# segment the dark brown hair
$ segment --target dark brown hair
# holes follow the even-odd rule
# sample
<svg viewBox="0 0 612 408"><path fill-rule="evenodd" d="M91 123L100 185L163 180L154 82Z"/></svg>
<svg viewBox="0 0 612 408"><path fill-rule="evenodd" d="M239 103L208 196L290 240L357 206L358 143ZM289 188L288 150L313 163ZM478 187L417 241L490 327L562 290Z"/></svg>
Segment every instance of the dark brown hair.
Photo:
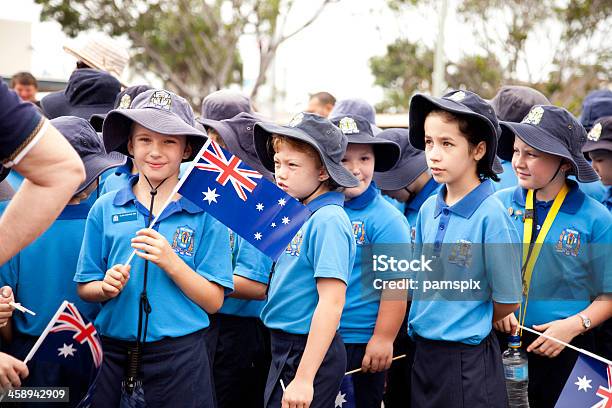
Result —
<svg viewBox="0 0 612 408"><path fill-rule="evenodd" d="M31 73L27 72L18 72L12 76L10 84L11 88L14 88L17 84L26 85L32 85L36 88L38 88L38 83L36 79Z"/></svg>

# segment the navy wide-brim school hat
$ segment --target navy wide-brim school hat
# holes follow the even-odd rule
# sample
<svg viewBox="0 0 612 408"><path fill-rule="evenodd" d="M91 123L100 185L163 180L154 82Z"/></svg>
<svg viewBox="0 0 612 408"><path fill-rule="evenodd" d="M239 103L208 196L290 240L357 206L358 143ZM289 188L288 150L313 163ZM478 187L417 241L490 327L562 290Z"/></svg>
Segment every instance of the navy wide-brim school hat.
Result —
<svg viewBox="0 0 612 408"><path fill-rule="evenodd" d="M579 181L587 183L596 181L600 178L584 157L581 150L586 141L586 132L584 128L571 113L563 108L550 105L535 105L520 123L510 122L500 122L502 133L498 150L498 155L505 160L512 160L515 135L528 145L537 150L563 158L569 161L573 167L566 173L575 175Z"/></svg>
<svg viewBox="0 0 612 408"><path fill-rule="evenodd" d="M107 151L117 151L129 156L127 146L133 123L137 123L150 130L164 135L183 135L187 137L192 149L192 155L182 161L192 161L206 141L206 134L194 126L196 125L192 108L185 99L167 90L153 89L139 94L133 101L130 109L115 109L109 112L103 123L103 133L104 143Z"/></svg>
<svg viewBox="0 0 612 408"><path fill-rule="evenodd" d="M260 121L260 118L250 113L242 112L230 119L218 120L199 118L195 120L207 130L212 128L223 140L229 152L237 156L248 165L260 173L269 180L273 181L273 173L263 166L256 153L255 148L253 135L255 123Z"/></svg>
<svg viewBox="0 0 612 408"><path fill-rule="evenodd" d="M437 109L443 110L472 121L479 126L479 130L486 138L487 151L484 158L485 164L497 174L503 173L503 168L496 156L497 144L501 130L496 116L492 106L478 95L470 91L462 90L458 91L451 91L440 98L418 93L411 98L409 112L409 132L411 145L423 151L425 147L424 140L425 134L424 127L425 119L430 112Z"/></svg>
<svg viewBox="0 0 612 408"><path fill-rule="evenodd" d="M364 118L357 115L341 115L330 119L333 124L339 127L342 132L347 136L349 144L367 144L372 146L375 158L375 165L374 170L378 172L384 172L392 168L398 161L400 154L400 148L395 142L377 137L374 134L369 122Z"/></svg>
<svg viewBox="0 0 612 408"><path fill-rule="evenodd" d="M422 150L415 149L409 142L409 132L407 129L395 128L383 130L377 137L394 142L400 147L401 153L400 157L396 164L392 168L385 172L375 172L373 178L374 181L381 190L398 190L406 187L413 183L420 175L428 169L425 154Z"/></svg>
<svg viewBox="0 0 612 408"><path fill-rule="evenodd" d="M341 165L341 161L344 156L348 142L347 138L338 127L334 126L329 120L318 115L304 112L295 116L286 127L271 123L259 122L255 124L254 135L254 141L257 154L263 165L270 171L274 172L274 153L271 143L272 135L276 134L304 142L313 147L320 157L331 179L342 187L349 188L358 186L359 182L352 174Z"/></svg>
<svg viewBox="0 0 612 408"><path fill-rule="evenodd" d="M606 116L597 120L590 131L587 136L587 141L582 148L582 153L588 153L597 150L603 150L612 151L612 116Z"/></svg>

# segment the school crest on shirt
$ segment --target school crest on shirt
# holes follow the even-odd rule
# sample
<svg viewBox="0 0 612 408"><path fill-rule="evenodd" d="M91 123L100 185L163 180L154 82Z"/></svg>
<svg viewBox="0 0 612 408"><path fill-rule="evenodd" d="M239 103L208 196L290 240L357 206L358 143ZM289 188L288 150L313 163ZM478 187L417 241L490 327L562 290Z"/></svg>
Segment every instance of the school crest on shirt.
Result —
<svg viewBox="0 0 612 408"><path fill-rule="evenodd" d="M354 119L349 117L344 117L339 121L339 125L338 126L343 133L346 134L355 134L359 133L359 130L356 123Z"/></svg>
<svg viewBox="0 0 612 408"><path fill-rule="evenodd" d="M230 247L230 251L233 252L235 245L235 233L231 230L229 230L229 237Z"/></svg>
<svg viewBox="0 0 612 408"><path fill-rule="evenodd" d="M193 256L194 244L194 236L195 230L185 225L177 228L174 234L172 242L172 247L174 251L181 255L188 256Z"/></svg>
<svg viewBox="0 0 612 408"><path fill-rule="evenodd" d="M596 123L593 127L589 133L588 132L587 139L590 141L597 142L599 139L601 135L602 129L602 124L600 123Z"/></svg>
<svg viewBox="0 0 612 408"><path fill-rule="evenodd" d="M357 246L364 245L366 242L366 234L365 223L362 221L353 221L352 223L354 238L355 236L355 241Z"/></svg>
<svg viewBox="0 0 612 408"><path fill-rule="evenodd" d="M161 89L160 91L155 91L151 96L149 101L152 106L159 109L170 110L172 103L172 99L170 93Z"/></svg>
<svg viewBox="0 0 612 408"><path fill-rule="evenodd" d="M450 254L448 258L448 262L463 267L469 267L471 263L472 259L472 242L465 240L461 239L452 246L451 249Z"/></svg>
<svg viewBox="0 0 612 408"><path fill-rule="evenodd" d="M288 245L285 251L285 253L290 255L293 256L299 256L300 254L301 246L303 239L303 234L302 230L299 230L297 234L294 236L292 240Z"/></svg>
<svg viewBox="0 0 612 408"><path fill-rule="evenodd" d="M535 106L537 107L533 107L521 122L521 123L525 123L534 125L538 125L540 122L542 118L544 113L544 109L539 106Z"/></svg>
<svg viewBox="0 0 612 408"><path fill-rule="evenodd" d="M558 241L555 247L555 250L567 256L572 256L576 257L579 252L581 244L581 237L579 232L573 229L564 228L561 233Z"/></svg>
<svg viewBox="0 0 612 408"><path fill-rule="evenodd" d="M126 95L123 95L120 101L118 108L121 109L127 109L130 107L131 101L132 100L130 95L128 94L124 94Z"/></svg>

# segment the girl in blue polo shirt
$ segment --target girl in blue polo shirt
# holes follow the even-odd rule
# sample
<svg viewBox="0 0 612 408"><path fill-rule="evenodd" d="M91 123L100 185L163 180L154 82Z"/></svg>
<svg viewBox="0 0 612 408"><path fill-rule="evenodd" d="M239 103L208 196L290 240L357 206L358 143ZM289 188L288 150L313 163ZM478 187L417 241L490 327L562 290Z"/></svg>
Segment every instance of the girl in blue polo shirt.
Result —
<svg viewBox="0 0 612 408"><path fill-rule="evenodd" d="M411 383L412 407L507 407L507 401L501 357L497 340L492 331L492 323L517 310L520 300L520 265L510 246L518 238L499 201L492 196L494 189L491 181L502 168L495 156L499 126L492 108L480 96L468 91L454 91L440 98L418 94L412 98L410 106L410 142L415 148L424 149L429 168L436 182L444 184L437 196L431 197L424 203L417 218L414 258L421 256L431 261L431 271L418 274L418 287L414 288L409 317L409 334L415 339L416 347ZM449 277L461 283L480 283L467 292L444 290L426 292L425 287Z"/></svg>
<svg viewBox="0 0 612 408"><path fill-rule="evenodd" d="M112 110L104 121L103 134L107 151L116 151L131 156L140 173L125 188L103 195L93 206L88 216L75 281L79 283L79 295L87 301L104 302L95 322L104 350L104 360L98 379L92 405L102 407L117 406L122 398L144 399L150 407L184 406L189 407L214 407L209 363L204 342L204 330L209 324L208 313L214 313L221 307L225 291L233 289L228 230L198 207L180 196L170 197L178 181L180 162L194 157L204 141L204 134L195 128L192 109L183 98L164 90L150 90L136 96L131 109ZM134 249L137 255L129 265L125 264ZM160 216L153 228L148 228L154 216ZM169 198L169 205L161 209Z"/></svg>
<svg viewBox="0 0 612 408"><path fill-rule="evenodd" d="M261 314L263 322L271 331L272 362L266 388L264 406L269 407L305 407L329 408L334 405L346 367L346 353L340 336L336 333L344 304L346 287L355 256L355 243L348 218L342 207L345 197L337 190L341 187L356 187L359 183L340 163L345 153L347 142L346 136L328 120L315 114L299 113L287 127L258 122L255 126L255 147L262 164L275 174L277 185L289 194L304 203L313 214L296 235L284 253L278 259L270 282L268 298Z"/></svg>
<svg viewBox="0 0 612 408"><path fill-rule="evenodd" d="M582 155L581 148L586 140L586 132L580 123L565 109L553 106L535 105L520 123L502 122L502 134L498 151L500 157L511 161L519 181L519 187L502 190L496 194L507 209L507 215L523 239L523 282L525 295L518 317L512 314L495 326L500 330L514 333L518 323L579 347L593 350L594 336L590 330L606 319L612 306L609 300L591 300L612 290L606 244L612 243L612 217L603 205L583 193L576 182L566 177L574 174L580 182L594 182L599 178ZM529 398L531 406L553 408L577 359L577 353L553 341L522 331L523 345L528 352L529 374Z"/></svg>
<svg viewBox="0 0 612 408"><path fill-rule="evenodd" d="M369 122L356 115L345 115L330 119L347 135L349 143L342 163L360 182L357 187L345 189L345 210L352 224L357 249L355 262L349 280L345 305L340 324L340 330L347 353L347 370L361 368L362 372L352 375L355 397L355 407L360 408L380 408L383 397L386 371L390 366L393 356L393 343L406 314L406 291L395 289L375 290L375 283L379 278L388 281L392 274L379 275L371 269L371 258L363 259L368 252L383 255L397 254L408 249L410 243L408 222L396 208L381 196L372 180L374 171L383 172L393 167L400 156L400 148L396 143L374 137ZM396 278L403 277L398 273Z"/></svg>

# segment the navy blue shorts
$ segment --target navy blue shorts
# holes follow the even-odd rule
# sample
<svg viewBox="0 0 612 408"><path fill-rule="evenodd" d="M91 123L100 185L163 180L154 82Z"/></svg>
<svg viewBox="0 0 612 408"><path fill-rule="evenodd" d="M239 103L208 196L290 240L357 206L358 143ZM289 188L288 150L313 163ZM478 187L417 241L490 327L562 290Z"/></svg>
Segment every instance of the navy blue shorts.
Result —
<svg viewBox="0 0 612 408"><path fill-rule="evenodd" d="M213 394L208 357L206 350L204 331L202 330L182 337L170 338L143 344L141 372L145 400L148 408L160 407L185 408L214 408ZM102 337L104 356L102 368L96 382L96 387L91 407L118 407L120 401L127 358L127 348L135 343Z"/></svg>
<svg viewBox="0 0 612 408"><path fill-rule="evenodd" d="M264 406L268 408L277 408L281 406L283 392L280 383L281 378L286 386L293 380L305 349L307 339L307 335L290 334L279 330L271 330L271 343L272 361L266 384ZM314 396L310 408L329 408L334 406L346 368L346 353L344 344L339 334L336 333L314 379Z"/></svg>
<svg viewBox="0 0 612 408"><path fill-rule="evenodd" d="M269 332L259 318L234 316L218 313L215 317L219 332L214 360L213 374L217 404L217 408L263 408L266 378L269 371L271 358Z"/></svg>
<svg viewBox="0 0 612 408"><path fill-rule="evenodd" d="M383 399L386 371L374 373L366 373L360 372L351 375L353 384L355 403L356 408L380 408ZM367 344L345 344L347 356L347 371L351 371L360 368L364 357Z"/></svg>
<svg viewBox="0 0 612 408"><path fill-rule="evenodd" d="M408 336L407 329L407 315L394 342L394 356L406 355L405 358L394 361L387 373L387 382L385 390L384 399L385 408L410 408L411 392L411 374L415 351L415 342ZM408 309L412 303L408 302Z"/></svg>
<svg viewBox="0 0 612 408"><path fill-rule="evenodd" d="M508 404L501 356L497 339L493 331L478 345L469 345L457 342L437 341L416 337L416 349L411 381L411 401L412 407L444 408L506 408Z"/></svg>

